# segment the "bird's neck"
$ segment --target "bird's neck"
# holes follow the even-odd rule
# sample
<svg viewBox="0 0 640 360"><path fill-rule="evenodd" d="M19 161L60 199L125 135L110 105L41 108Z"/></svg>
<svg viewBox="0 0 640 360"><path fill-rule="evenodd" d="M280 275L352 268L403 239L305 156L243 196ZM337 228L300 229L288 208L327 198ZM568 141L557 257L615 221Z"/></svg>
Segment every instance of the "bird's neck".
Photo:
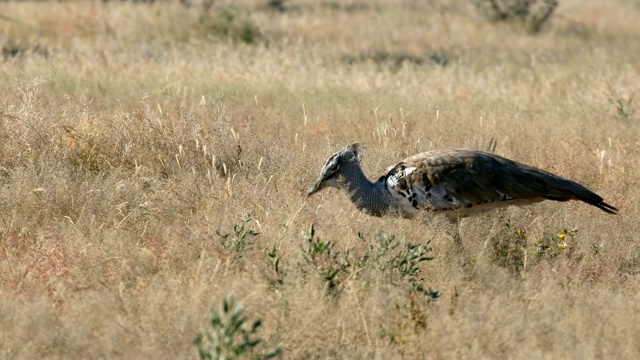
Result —
<svg viewBox="0 0 640 360"><path fill-rule="evenodd" d="M347 169L343 169L344 183L344 188L351 201L356 205L358 209L368 214L376 216L381 216L389 211L390 203L387 193L382 182L371 182L366 176L358 164L355 164Z"/></svg>

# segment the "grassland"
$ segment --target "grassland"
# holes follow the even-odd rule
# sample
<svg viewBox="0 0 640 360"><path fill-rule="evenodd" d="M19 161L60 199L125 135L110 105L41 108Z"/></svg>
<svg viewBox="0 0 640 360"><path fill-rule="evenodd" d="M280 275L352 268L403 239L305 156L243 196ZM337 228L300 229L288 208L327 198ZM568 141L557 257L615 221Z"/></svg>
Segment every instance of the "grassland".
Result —
<svg viewBox="0 0 640 360"><path fill-rule="evenodd" d="M229 296L242 305L248 322L262 320L253 356L278 347L282 358L427 358L517 358L640 359L640 189L640 4L636 1L562 1L547 25L535 36L516 22L494 22L466 1L290 1L284 13L265 7L265 1L218 2L210 9L171 2L140 4L124 2L0 2L0 40L3 50L0 85L0 358L196 358L198 354L192 340L207 327L209 317ZM496 153L573 178L596 191L621 210L617 217L580 203L549 203L491 213L462 223L463 254L452 242L450 225L436 217L419 221L369 217L358 212L343 195L331 190L307 200L304 195L327 155L353 141L366 144L363 167L372 179L403 157L435 147L483 148L497 139Z"/></svg>

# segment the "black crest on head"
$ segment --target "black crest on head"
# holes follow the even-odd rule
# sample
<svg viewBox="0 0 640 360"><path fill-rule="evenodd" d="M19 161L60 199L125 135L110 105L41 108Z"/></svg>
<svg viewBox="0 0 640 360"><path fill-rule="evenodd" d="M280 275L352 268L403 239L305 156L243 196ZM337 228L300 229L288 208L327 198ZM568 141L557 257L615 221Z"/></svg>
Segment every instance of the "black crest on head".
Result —
<svg viewBox="0 0 640 360"><path fill-rule="evenodd" d="M342 153L346 155L349 154L353 154L353 156L357 161L361 161L360 160L364 151L364 147L359 143L355 143L346 147L342 152Z"/></svg>

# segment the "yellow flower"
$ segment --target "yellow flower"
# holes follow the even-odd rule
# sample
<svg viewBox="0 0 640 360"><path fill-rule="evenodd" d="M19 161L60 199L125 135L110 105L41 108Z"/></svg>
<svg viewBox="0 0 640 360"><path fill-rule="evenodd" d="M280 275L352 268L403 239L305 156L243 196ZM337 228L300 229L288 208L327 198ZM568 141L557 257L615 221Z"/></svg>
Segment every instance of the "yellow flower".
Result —
<svg viewBox="0 0 640 360"><path fill-rule="evenodd" d="M566 234L562 233L560 234L558 234L558 238L561 240L564 240L566 236Z"/></svg>

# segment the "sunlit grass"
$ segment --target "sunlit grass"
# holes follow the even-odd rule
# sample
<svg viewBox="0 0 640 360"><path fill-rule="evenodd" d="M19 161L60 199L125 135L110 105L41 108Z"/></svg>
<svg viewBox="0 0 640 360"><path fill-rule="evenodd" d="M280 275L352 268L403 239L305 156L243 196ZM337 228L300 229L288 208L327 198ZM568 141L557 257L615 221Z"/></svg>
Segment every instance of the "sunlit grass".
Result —
<svg viewBox="0 0 640 360"><path fill-rule="evenodd" d="M212 9L175 3L88 2L5 2L0 5L0 43L3 47L0 95L0 299L0 356L13 358L62 357L186 358L199 356L193 341L202 329L215 333L211 314L232 297L248 321L261 323L246 342L234 340L227 349L255 342L255 355L280 348L283 358L637 358L640 258L637 230L640 114L636 100L639 96L640 10L633 2L561 4L548 24L534 37L521 27L486 20L467 2L344 2L289 1L284 13L265 6L265 1L217 2ZM452 226L438 217L412 221L394 218L375 218L359 213L344 195L331 190L307 201L305 194L327 156L348 143L364 143L363 169L373 180L402 157L437 147L486 148L494 138L497 153L580 181L621 210L617 217L580 203L544 203L523 209L511 208L461 222L462 250L452 243Z"/></svg>

